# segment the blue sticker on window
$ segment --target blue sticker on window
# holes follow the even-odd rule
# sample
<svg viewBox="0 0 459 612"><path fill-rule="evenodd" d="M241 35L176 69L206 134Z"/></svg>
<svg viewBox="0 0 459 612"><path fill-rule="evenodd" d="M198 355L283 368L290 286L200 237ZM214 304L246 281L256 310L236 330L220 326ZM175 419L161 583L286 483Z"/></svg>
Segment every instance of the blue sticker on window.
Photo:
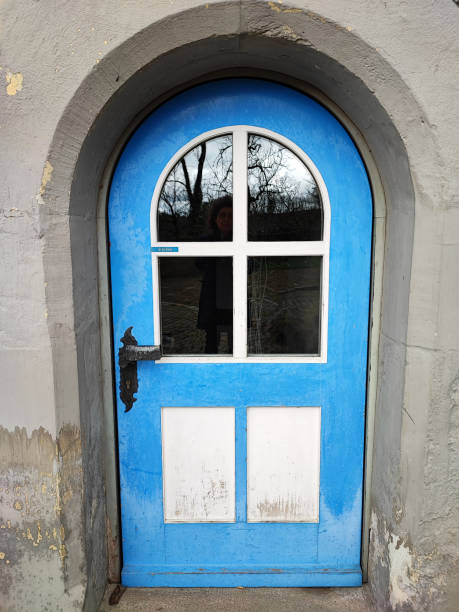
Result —
<svg viewBox="0 0 459 612"><path fill-rule="evenodd" d="M154 252L178 252L180 248L176 247L169 247L163 246L165 247L151 247L151 251Z"/></svg>

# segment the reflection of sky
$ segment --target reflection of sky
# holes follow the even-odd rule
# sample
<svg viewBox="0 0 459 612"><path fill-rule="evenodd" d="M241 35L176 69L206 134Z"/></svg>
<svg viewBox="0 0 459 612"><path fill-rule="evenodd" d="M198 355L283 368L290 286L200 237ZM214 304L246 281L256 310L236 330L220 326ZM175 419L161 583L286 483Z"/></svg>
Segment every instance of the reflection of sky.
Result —
<svg viewBox="0 0 459 612"><path fill-rule="evenodd" d="M259 149L249 154L249 165L253 165L258 162L264 164L271 162L281 162L270 184L273 187L282 185L286 185L290 190L294 190L298 196L309 194L315 185L314 179L309 171L302 161L292 152L276 142L260 136L254 135L249 135L249 145L257 144ZM251 188L258 188L259 182L260 171L249 171L248 181ZM269 171L270 177L273 171Z"/></svg>
<svg viewBox="0 0 459 612"><path fill-rule="evenodd" d="M222 181L228 169L232 164L232 136L228 135L206 141L206 158L203 169L203 192L206 193L206 187L218 181ZM193 186L197 176L199 157L202 148L198 146L188 153L185 157L191 183ZM227 179L230 186L232 179L232 173L230 172ZM226 149L220 156L220 152L226 148Z"/></svg>

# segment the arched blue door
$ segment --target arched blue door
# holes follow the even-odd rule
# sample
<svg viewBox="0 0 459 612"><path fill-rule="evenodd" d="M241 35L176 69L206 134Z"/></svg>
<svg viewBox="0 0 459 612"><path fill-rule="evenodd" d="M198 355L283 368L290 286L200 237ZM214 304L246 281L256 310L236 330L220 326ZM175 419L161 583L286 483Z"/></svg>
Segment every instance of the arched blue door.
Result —
<svg viewBox="0 0 459 612"><path fill-rule="evenodd" d="M136 586L348 586L361 584L360 555L365 401L372 215L371 192L364 165L348 133L328 111L309 97L279 84L251 79L227 79L194 87L165 103L140 125L124 149L115 171L109 196L109 227L114 339L115 348L132 342L161 348L144 351L139 361L116 360L117 385L122 391L117 399L123 551L123 585Z"/></svg>

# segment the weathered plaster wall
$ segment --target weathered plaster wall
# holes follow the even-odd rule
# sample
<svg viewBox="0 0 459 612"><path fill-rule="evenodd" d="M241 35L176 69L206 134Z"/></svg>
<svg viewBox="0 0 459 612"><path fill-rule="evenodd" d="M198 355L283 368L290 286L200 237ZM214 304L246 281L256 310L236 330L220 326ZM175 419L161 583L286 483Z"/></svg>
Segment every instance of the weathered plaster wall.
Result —
<svg viewBox="0 0 459 612"><path fill-rule="evenodd" d="M62 429L56 441L44 428L37 428L29 437L25 428L17 428L12 432L0 427L0 499L1 507L0 530L0 561L2 565L0 576L0 610L45 610L52 601L54 610L67 610L75 606L80 607L85 595L85 584L82 580L81 569L74 561L82 558L81 541L79 537L82 499L81 476L81 442L78 428L70 426Z"/></svg>
<svg viewBox="0 0 459 612"><path fill-rule="evenodd" d="M148 105L180 87L217 70L246 68L250 74L276 73L311 83L337 103L360 129L378 165L387 200L387 231L372 495L373 524L369 579L380 609L457 610L459 603L458 583L459 366L458 261L459 254L458 99L459 12L453 0L405 2L398 0L294 0L288 2L150 1L85 0L61 3L4 0L0 5L2 47L0 59L1 213L0 315L2 390L2 464L0 540L1 600L7 610L95 608L106 578L103 433L96 242L96 215L98 191L109 156L135 119Z"/></svg>

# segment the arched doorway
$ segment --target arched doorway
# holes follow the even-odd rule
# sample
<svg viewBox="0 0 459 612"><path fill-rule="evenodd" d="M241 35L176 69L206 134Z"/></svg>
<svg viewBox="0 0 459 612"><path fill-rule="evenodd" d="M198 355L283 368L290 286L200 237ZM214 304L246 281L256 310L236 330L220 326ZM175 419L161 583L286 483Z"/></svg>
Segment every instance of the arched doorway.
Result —
<svg viewBox="0 0 459 612"><path fill-rule="evenodd" d="M105 231L106 190L118 152L142 116L178 91L216 76L239 75L261 76L292 85L320 100L339 118L353 136L369 168L373 188L380 173L384 191L377 189L375 222L376 250L374 274L376 292L372 333L371 380L379 373L378 414L375 430L375 462L371 504L369 478L366 510L386 521L391 534L405 528L404 501L394 505L399 498L401 464L414 456L411 445L403 446L410 435L401 431L401 410L405 377L405 350L415 205L410 170L413 159L430 159L431 149L424 140L418 149L418 120L427 114L416 98L416 88L404 81L397 60L389 60L372 38L348 27L343 15L327 16L310 12L273 11L269 4L232 2L205 5L181 12L178 4L162 13L145 12L142 22L128 32L119 28L108 53L94 65L89 57L72 76L67 91L60 87L61 103L43 138L35 183L39 186L43 167L54 167L52 178L40 191L40 228L43 233L43 259L55 400L48 410L59 426L68 422L81 428L81 452L76 452L74 461L79 480L71 502L62 508L68 547L81 547L81 555L70 554L64 562L69 573L86 577L88 602L106 581L106 533L109 544L110 580L117 580L117 552L119 548L113 441L113 396L106 284ZM372 556L376 588L387 588L387 573L377 571L377 556ZM376 384L370 384L368 406L376 408ZM387 552L383 521L377 547ZM372 441L367 445L368 469L371 474ZM422 436L417 433L417 449L423 449ZM402 527L390 528L403 516ZM388 209L387 226L384 217L384 201ZM381 300L383 263L384 267L384 292ZM369 439L374 430L369 422ZM425 175L417 171L418 181Z"/></svg>

